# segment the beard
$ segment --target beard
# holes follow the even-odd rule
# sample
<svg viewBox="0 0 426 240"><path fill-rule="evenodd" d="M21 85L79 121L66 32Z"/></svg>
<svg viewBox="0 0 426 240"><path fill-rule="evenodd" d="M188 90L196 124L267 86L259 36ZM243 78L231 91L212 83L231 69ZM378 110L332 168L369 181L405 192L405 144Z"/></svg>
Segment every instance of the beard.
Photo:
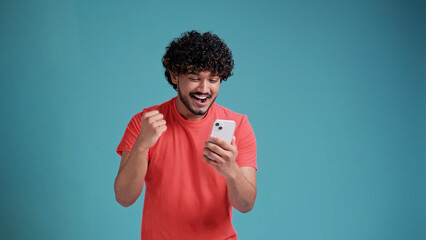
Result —
<svg viewBox="0 0 426 240"><path fill-rule="evenodd" d="M195 109L192 107L191 106L189 102L190 102L191 95L193 95L198 94L203 95L202 93L196 92L189 93L189 96L184 96L180 90L179 85L178 83L177 88L178 96L181 101L184 105L191 113L195 115L202 116L206 114L212 105L214 103L217 96L213 99L207 109L203 111L202 109ZM209 95L208 98L209 100L211 97L211 95Z"/></svg>

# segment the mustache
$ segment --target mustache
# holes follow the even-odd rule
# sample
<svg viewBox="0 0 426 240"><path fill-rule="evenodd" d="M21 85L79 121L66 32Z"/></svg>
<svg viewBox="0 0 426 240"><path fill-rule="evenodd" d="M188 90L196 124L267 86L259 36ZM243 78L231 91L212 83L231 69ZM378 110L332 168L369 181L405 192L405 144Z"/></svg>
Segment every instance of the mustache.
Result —
<svg viewBox="0 0 426 240"><path fill-rule="evenodd" d="M192 96L196 95L201 96L206 96L207 98L211 98L212 95L207 93L196 92L192 92L188 95Z"/></svg>

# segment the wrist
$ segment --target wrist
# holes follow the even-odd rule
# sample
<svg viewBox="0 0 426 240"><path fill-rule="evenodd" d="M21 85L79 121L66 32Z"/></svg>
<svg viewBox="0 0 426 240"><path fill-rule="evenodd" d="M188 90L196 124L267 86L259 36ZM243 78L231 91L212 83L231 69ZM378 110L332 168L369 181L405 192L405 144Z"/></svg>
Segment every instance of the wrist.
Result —
<svg viewBox="0 0 426 240"><path fill-rule="evenodd" d="M132 151L136 151L142 153L147 153L149 149L151 147L141 141L138 141L138 138L135 142L134 146L133 147Z"/></svg>
<svg viewBox="0 0 426 240"><path fill-rule="evenodd" d="M148 151L151 146L146 143L147 142L142 139L144 138L140 138L140 135L136 138L133 148L135 148L139 151Z"/></svg>
<svg viewBox="0 0 426 240"><path fill-rule="evenodd" d="M241 173L240 170L239 166L236 163L235 165L228 173L226 177L225 177L227 181L233 181L239 177L237 176Z"/></svg>

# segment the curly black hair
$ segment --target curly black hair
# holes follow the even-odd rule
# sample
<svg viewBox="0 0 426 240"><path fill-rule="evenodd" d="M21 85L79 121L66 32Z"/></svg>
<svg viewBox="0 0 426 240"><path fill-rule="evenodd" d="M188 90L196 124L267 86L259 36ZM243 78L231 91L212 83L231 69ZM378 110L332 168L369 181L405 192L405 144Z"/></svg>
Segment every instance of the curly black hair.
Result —
<svg viewBox="0 0 426 240"><path fill-rule="evenodd" d="M209 71L213 74L219 76L221 81L226 81L233 73L234 63L231 50L227 46L217 35L210 32L208 32L201 34L194 30L185 32L180 36L182 37L173 40L166 49L166 52L162 59L163 66L165 67L165 75L168 81L176 91L177 85L172 82L171 77L171 73L175 74L198 73L202 71Z"/></svg>

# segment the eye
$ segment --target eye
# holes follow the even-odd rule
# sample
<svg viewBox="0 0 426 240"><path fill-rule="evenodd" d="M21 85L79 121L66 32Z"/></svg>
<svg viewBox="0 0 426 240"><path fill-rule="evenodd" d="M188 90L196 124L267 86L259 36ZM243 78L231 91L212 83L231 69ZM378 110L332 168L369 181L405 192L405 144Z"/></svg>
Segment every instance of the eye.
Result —
<svg viewBox="0 0 426 240"><path fill-rule="evenodd" d="M218 82L220 80L216 79L210 79L209 82L213 84Z"/></svg>
<svg viewBox="0 0 426 240"><path fill-rule="evenodd" d="M196 78L188 78L192 81L198 81L200 79Z"/></svg>

